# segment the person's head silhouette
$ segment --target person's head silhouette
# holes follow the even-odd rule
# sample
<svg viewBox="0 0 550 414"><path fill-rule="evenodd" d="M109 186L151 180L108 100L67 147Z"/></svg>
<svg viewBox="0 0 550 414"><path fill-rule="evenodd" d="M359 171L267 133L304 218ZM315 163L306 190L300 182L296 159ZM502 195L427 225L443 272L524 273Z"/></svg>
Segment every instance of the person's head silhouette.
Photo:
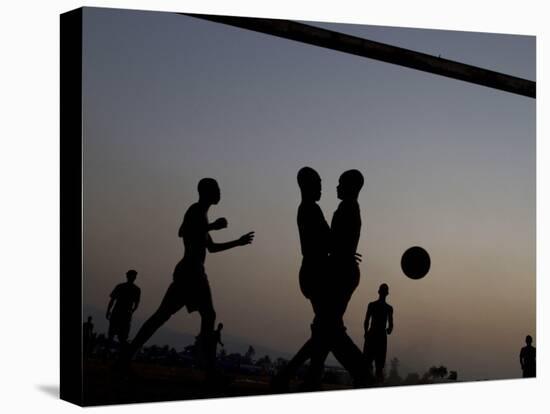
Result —
<svg viewBox="0 0 550 414"><path fill-rule="evenodd" d="M531 336L529 335L527 335L525 341L528 346L530 346L531 345L533 340Z"/></svg>
<svg viewBox="0 0 550 414"><path fill-rule="evenodd" d="M136 280L137 276L137 271L132 269L126 272L126 277L128 281L128 282L132 283Z"/></svg>
<svg viewBox="0 0 550 414"><path fill-rule="evenodd" d="M339 183L337 187L337 197L341 200L356 200L362 187L363 187L364 181L363 175L357 170L353 170L346 171L341 175L339 179Z"/></svg>
<svg viewBox="0 0 550 414"><path fill-rule="evenodd" d="M321 197L321 179L319 175L315 170L307 166L300 169L297 176L297 180L301 191L302 197L305 200L315 201L319 201Z"/></svg>
<svg viewBox="0 0 550 414"><path fill-rule="evenodd" d="M220 331L223 329L223 323L219 323L217 327L217 330Z"/></svg>
<svg viewBox="0 0 550 414"><path fill-rule="evenodd" d="M90 323L92 320L92 316L88 316L87 321Z"/></svg>
<svg viewBox="0 0 550 414"><path fill-rule="evenodd" d="M378 291L380 298L381 298L385 299L389 294L389 288L387 284L386 283L382 283L384 284L381 284Z"/></svg>
<svg viewBox="0 0 550 414"><path fill-rule="evenodd" d="M217 204L220 200L220 190L218 184L216 180L212 178L203 178L199 181L198 185L199 201L205 204L209 205L213 205Z"/></svg>

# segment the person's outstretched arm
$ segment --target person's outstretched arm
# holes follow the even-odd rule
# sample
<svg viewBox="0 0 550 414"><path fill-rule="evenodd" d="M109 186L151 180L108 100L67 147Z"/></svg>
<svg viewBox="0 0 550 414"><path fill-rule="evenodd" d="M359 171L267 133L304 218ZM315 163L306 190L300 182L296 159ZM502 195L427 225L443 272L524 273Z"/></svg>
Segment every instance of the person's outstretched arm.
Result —
<svg viewBox="0 0 550 414"><path fill-rule="evenodd" d="M389 307L388 323L388 327L386 331L389 336L392 333L393 329L393 309L390 305Z"/></svg>
<svg viewBox="0 0 550 414"><path fill-rule="evenodd" d="M254 236L254 232L250 232L237 239L232 241L221 243L215 243L208 234L207 244L207 248L210 253L221 252L235 247L242 246L252 243Z"/></svg>

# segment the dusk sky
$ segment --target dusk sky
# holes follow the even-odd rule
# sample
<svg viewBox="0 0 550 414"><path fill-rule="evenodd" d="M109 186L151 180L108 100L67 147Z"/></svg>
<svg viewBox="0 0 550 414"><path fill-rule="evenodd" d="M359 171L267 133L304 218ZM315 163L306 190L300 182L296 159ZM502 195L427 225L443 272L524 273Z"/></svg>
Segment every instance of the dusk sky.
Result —
<svg viewBox="0 0 550 414"><path fill-rule="evenodd" d="M388 341L388 358L399 357L402 376L440 364L458 372L460 380L520 377L519 352L527 333L535 338L535 100L410 69L172 13L85 8L84 15L83 83L84 253L83 303L88 306L105 310L111 290L131 267L137 270L143 299L135 317L145 319L157 308L184 249L177 232L186 209L197 200L196 182L206 176L219 180L222 200L209 211L210 220L226 216L230 227L211 234L215 241L229 241L253 229L257 235L252 245L206 256L206 268L219 321L224 322L226 334L291 355L309 336L313 311L297 286L301 257L295 216L300 199L295 173L305 164L317 169L323 180L322 208L329 223L337 204L335 187L340 173L353 167L363 172L366 182L360 197L363 226L358 250L363 256L361 280L344 317L350 335L361 348L367 303L376 299L380 282L390 285L388 301L394 308L395 328ZM535 37L307 22L312 24L510 74L535 81ZM406 279L400 268L401 253L417 244L429 251L433 268L423 280ZM182 310L167 323L168 328L196 335L200 316Z"/></svg>

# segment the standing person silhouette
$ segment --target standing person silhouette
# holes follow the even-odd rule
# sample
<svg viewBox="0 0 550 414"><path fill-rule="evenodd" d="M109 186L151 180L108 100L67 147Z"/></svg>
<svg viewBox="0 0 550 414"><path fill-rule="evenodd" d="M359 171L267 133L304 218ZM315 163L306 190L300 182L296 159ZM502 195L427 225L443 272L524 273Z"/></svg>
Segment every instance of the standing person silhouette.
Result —
<svg viewBox="0 0 550 414"><path fill-rule="evenodd" d="M315 315L312 325L312 336L302 347L272 383L279 392L287 389L289 379L306 360L311 358L311 364L303 386L303 390L314 390L320 388L325 359L331 350L338 361L349 371L357 385L366 385L367 375L361 353L346 333L342 318L352 293L358 282L358 263L361 257L356 252L361 224L357 198L363 183L362 175L356 170L347 171L341 176L337 193L342 202L334 215L332 223L336 232L329 228L317 203L321 194L321 179L313 169L304 166L298 174L298 182L303 196L298 212L298 223L303 259L300 271L300 287L304 296L311 300ZM353 266L346 262L350 251ZM354 285L354 274L350 274L350 270L356 273ZM353 210L354 198L357 209Z"/></svg>
<svg viewBox="0 0 550 414"><path fill-rule="evenodd" d="M531 345L533 340L531 336L527 335L525 340L526 346L521 349L520 354L520 362L523 373L524 378L536 377L536 348Z"/></svg>
<svg viewBox="0 0 550 414"><path fill-rule="evenodd" d="M198 311L201 318L201 327L197 342L198 348L199 361L208 374L212 374L215 366L215 354L216 346L214 336L214 327L216 315L212 301L211 290L204 266L207 251L211 253L224 251L235 247L248 245L253 242L254 232L250 232L235 240L223 243L215 243L208 232L226 228L228 224L226 218L220 218L209 224L207 214L210 207L219 203L221 197L218 183L213 178L202 178L198 184L199 200L188 208L177 235L183 239L184 249L184 256L176 265L173 275L173 280L166 292L157 311L145 322L130 345L121 361L124 365L129 362L138 349L174 314L185 306L189 313Z"/></svg>
<svg viewBox="0 0 550 414"><path fill-rule="evenodd" d="M141 292L139 287L134 283L137 277L137 271L133 270L127 270L126 275L127 281L116 286L110 295L110 299L105 317L109 320L108 337L109 343L113 343L113 339L116 335L121 345L126 345L130 329L132 315L139 305Z"/></svg>
<svg viewBox="0 0 550 414"><path fill-rule="evenodd" d="M304 167L298 173L297 179L301 194L301 202L298 208L297 219L302 257L302 262L299 273L299 283L302 294L311 301L314 311L318 304L319 293L325 281L323 277L328 259L330 240L330 228L318 203L321 197L322 188L320 175L313 169L309 167Z"/></svg>
<svg viewBox="0 0 550 414"><path fill-rule="evenodd" d="M302 294L311 301L315 315L321 311L322 301L320 294L324 290L323 285L326 281L325 275L327 266L330 242L330 228L318 203L321 197L321 179L318 173L312 168L307 166L300 169L297 176L297 180L301 195L301 202L298 208L297 221L302 257L302 261L299 273L299 284ZM311 337L282 370L277 374L272 383L273 388L277 391L287 391L291 377L295 375L299 367L312 357L313 345Z"/></svg>
<svg viewBox="0 0 550 414"><path fill-rule="evenodd" d="M330 253L326 279L319 294L320 298L320 304L313 327L313 337L314 348L311 360L311 365L307 376L314 389L318 387L327 353L332 352L336 358L349 373L353 379L355 386L363 386L368 384L370 377L362 353L347 334L343 319L348 304L359 283L360 275L357 254L357 249L362 225L358 197L364 183L364 178L358 170L347 170L340 176L337 188L337 196L341 201L333 216L331 223L330 244Z"/></svg>
<svg viewBox="0 0 550 414"><path fill-rule="evenodd" d="M389 288L387 284L383 282L378 289L379 299L368 304L364 326L365 333L364 354L370 371L374 362L376 370L375 377L379 382L383 382L383 371L385 364L387 348L387 335L391 334L393 330L393 308L385 301L389 293Z"/></svg>

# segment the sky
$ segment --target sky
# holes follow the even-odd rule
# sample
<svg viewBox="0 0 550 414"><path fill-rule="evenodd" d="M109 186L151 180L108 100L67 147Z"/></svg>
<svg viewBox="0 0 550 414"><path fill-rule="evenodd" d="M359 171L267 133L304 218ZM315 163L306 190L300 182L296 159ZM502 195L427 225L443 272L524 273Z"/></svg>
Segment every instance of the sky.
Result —
<svg viewBox="0 0 550 414"><path fill-rule="evenodd" d="M350 337L362 348L363 322L368 303L376 299L379 284L388 283L395 327L388 341L388 358L399 357L402 375L441 364L458 371L460 380L521 377L518 355L527 333L535 337L535 100L418 71L240 29L169 13L86 8L84 12L83 85L84 262L83 299L86 308L106 309L111 290L131 267L137 270L143 299L135 317L144 320L157 308L184 249L177 232L186 209L197 200L196 182L205 176L218 179L222 200L209 211L210 220L226 216L229 228L211 234L215 241L227 241L254 229L257 235L252 245L206 256L206 268L219 321L224 323L226 333L250 343L292 355L309 336L313 311L297 286L301 258L295 214L300 200L295 173L306 164L316 169L322 177L323 193L320 204L329 223L337 204L335 187L340 173L355 167L365 175L365 185L359 198L363 223L358 252L362 254L361 281L344 316ZM535 37L308 22L323 27L530 79L535 80ZM419 281L406 278L399 267L402 253L414 244L425 247L433 262L429 274ZM182 310L167 323L166 328L194 335L199 330L199 316Z"/></svg>

